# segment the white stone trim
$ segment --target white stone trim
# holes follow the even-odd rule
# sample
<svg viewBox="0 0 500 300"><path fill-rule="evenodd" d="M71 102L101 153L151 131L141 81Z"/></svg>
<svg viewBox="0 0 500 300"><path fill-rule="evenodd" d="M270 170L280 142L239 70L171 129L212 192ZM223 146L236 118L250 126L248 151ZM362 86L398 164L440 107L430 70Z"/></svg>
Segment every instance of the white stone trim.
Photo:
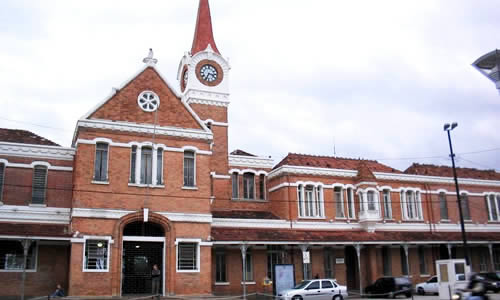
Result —
<svg viewBox="0 0 500 300"><path fill-rule="evenodd" d="M257 176L262 175L268 175L268 172L267 172L263 170L244 169L243 170L239 169L238 169L233 168L228 171L228 174L239 173L237 174L242 175L246 173L251 173Z"/></svg>
<svg viewBox="0 0 500 300"><path fill-rule="evenodd" d="M183 102L190 104L199 104L215 106L224 107L228 107L230 103L229 99L229 95L225 93L210 92L210 93L192 89L191 89L183 96Z"/></svg>
<svg viewBox="0 0 500 300"><path fill-rule="evenodd" d="M286 182L282 183L278 185L274 186L269 189L269 193L270 193L285 187L289 187L293 185L289 184L291 183Z"/></svg>
<svg viewBox="0 0 500 300"><path fill-rule="evenodd" d="M19 163L12 163L5 159L0 159L0 163L6 164L5 165L5 167L21 168L32 169L36 166L42 165L43 166L47 167L48 170L61 171L73 171L73 168L71 167L58 166L54 166L49 163L45 161L34 161L29 164Z"/></svg>
<svg viewBox="0 0 500 300"><path fill-rule="evenodd" d="M297 174L302 175L326 176L349 177L353 177L357 176L358 171L354 170L337 169L325 168L309 167L299 166L294 166L284 165L270 172L268 177L271 178L283 175L289 173Z"/></svg>
<svg viewBox="0 0 500 300"><path fill-rule="evenodd" d="M229 123L225 122L218 122L211 119L208 119L203 121L205 124L209 124L210 123L211 125L223 127L229 127Z"/></svg>
<svg viewBox="0 0 500 300"><path fill-rule="evenodd" d="M228 160L229 166L251 167L252 168L263 168L270 169L272 168L274 164L274 160L272 158L260 156L261 157L255 156L235 155L229 154L228 156Z"/></svg>
<svg viewBox="0 0 500 300"><path fill-rule="evenodd" d="M171 136L184 138L197 139L212 141L213 139L213 135L211 131L207 129L193 129L181 128L166 126L156 126L148 124L139 124L128 122L101 120L84 120L82 119L77 122L77 128L81 127L126 132L150 134L151 136L154 132L157 135ZM76 135L73 140L73 144L75 143ZM206 128L206 127L202 122L201 124Z"/></svg>
<svg viewBox="0 0 500 300"><path fill-rule="evenodd" d="M6 205L0 205L0 222L15 222L26 223L61 224L70 224L70 208L62 208L39 206L28 206Z"/></svg>
<svg viewBox="0 0 500 300"><path fill-rule="evenodd" d="M448 244L460 244L464 243L460 240L454 241L410 241L412 242L404 241L353 241L352 242L346 241L338 241L332 242L324 241L314 242L316 241L307 242L308 245L313 246L322 246L355 245L387 245L412 244L418 245L423 244L423 245ZM302 241L241 241L217 241L212 244L217 245L240 245L244 244L251 245L302 245L305 243ZM485 243L500 244L500 241L468 241L468 243L473 244L483 244Z"/></svg>
<svg viewBox="0 0 500 300"><path fill-rule="evenodd" d="M15 143L5 142L0 142L0 155L12 156L21 157L28 157L49 159L66 160L72 161L75 154L75 149L71 148L67 148L58 146L53 146L30 144Z"/></svg>
<svg viewBox="0 0 500 300"><path fill-rule="evenodd" d="M291 228L291 225L289 221L285 220L261 219L248 219L226 218L213 218L212 227L219 227L240 228L238 227L245 228L261 228L282 229Z"/></svg>
<svg viewBox="0 0 500 300"><path fill-rule="evenodd" d="M212 171L214 172L210 172L211 177L213 177L215 179L231 179L231 176L229 175L224 175L216 174L216 172Z"/></svg>
<svg viewBox="0 0 500 300"><path fill-rule="evenodd" d="M119 219L129 214L137 212L130 210L108 209L90 208L73 208L71 217L91 218L110 219ZM167 212L161 212L155 211L154 213L159 214L165 217L174 222L180 222L203 223L212 223L212 214L181 213Z"/></svg>
<svg viewBox="0 0 500 300"><path fill-rule="evenodd" d="M387 180L405 181L418 182L441 183L450 184L454 184L454 179L451 177L427 176L422 175L402 174L389 173L379 172L373 172L374 176L378 179ZM483 185L500 187L500 181L488 180L475 179L467 178L458 178L459 184L470 185Z"/></svg>

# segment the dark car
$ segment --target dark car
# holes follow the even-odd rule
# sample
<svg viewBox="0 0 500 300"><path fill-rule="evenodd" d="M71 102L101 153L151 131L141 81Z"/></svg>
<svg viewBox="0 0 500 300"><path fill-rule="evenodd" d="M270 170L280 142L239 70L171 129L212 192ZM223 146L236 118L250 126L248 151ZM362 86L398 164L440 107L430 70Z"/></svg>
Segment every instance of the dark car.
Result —
<svg viewBox="0 0 500 300"><path fill-rule="evenodd" d="M412 286L409 278L403 277L383 277L376 280L373 284L366 287L365 290L365 295L369 297L387 297L394 298L399 295L404 295L407 297L411 297L412 291Z"/></svg>
<svg viewBox="0 0 500 300"><path fill-rule="evenodd" d="M484 284L486 291L491 291L496 293L500 291L500 273L496 272L486 272L484 273L479 273L475 275L474 275L477 279L478 280Z"/></svg>

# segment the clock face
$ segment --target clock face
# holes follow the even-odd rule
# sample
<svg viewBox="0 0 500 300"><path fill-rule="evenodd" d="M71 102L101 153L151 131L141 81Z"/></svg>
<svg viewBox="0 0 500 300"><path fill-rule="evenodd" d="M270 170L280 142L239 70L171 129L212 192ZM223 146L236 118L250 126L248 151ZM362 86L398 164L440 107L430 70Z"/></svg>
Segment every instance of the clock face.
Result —
<svg viewBox="0 0 500 300"><path fill-rule="evenodd" d="M217 80L218 74L217 70L213 65L209 64L204 64L200 69L200 75L203 80L210 83L214 82Z"/></svg>

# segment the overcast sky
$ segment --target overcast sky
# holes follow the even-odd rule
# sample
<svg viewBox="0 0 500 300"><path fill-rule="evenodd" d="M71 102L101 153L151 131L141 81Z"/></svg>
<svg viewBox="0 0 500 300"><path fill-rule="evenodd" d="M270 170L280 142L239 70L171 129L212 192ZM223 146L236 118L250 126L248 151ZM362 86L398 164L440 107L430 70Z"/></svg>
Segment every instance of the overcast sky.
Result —
<svg viewBox="0 0 500 300"><path fill-rule="evenodd" d="M455 121L460 125L452 133L454 148L458 154L458 166L500 170L500 97L493 84L470 66L479 56L500 47L500 1L342 1L320 0L210 0L216 43L223 56L229 58L231 66L231 103L229 109L229 151L237 148L259 155L271 155L277 164L288 152L372 159L402 170L414 162L450 165L447 137L442 128L444 123ZM149 48L153 48L159 69L178 90L177 67L184 52L190 50L194 31L198 0L139 1L37 1L1 0L0 8L0 127L26 129L69 147L76 121L140 68Z"/></svg>

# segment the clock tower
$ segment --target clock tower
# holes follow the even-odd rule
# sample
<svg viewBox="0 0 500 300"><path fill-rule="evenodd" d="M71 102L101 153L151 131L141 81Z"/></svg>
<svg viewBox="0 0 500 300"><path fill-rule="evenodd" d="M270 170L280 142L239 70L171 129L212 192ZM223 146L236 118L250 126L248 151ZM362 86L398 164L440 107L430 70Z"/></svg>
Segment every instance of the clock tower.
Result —
<svg viewBox="0 0 500 300"><path fill-rule="evenodd" d="M199 5L192 47L190 52L186 52L180 62L177 76L182 94L182 100L191 107L213 132L212 161L211 172L220 175L227 175L228 169L228 136L227 131L228 127L227 108L229 104L229 75L230 67L227 59L222 56L216 45L213 34L209 0L200 0Z"/></svg>

